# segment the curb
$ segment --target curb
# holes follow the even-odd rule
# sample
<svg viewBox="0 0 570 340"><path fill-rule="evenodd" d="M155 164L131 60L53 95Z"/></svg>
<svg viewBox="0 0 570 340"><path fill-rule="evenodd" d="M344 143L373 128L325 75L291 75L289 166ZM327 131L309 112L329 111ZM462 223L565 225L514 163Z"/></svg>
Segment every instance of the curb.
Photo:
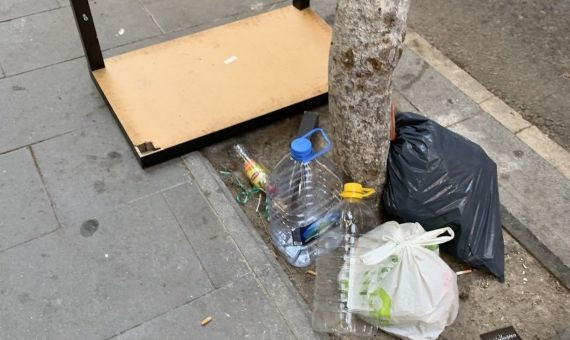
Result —
<svg viewBox="0 0 570 340"><path fill-rule="evenodd" d="M234 241L250 267L258 283L265 292L285 321L296 339L328 339L328 336L314 332L311 325L309 308L275 258L273 253L261 238L228 189L211 164L198 150L183 157L184 162L190 171L195 182L202 192L208 193L205 197Z"/></svg>
<svg viewBox="0 0 570 340"><path fill-rule="evenodd" d="M426 62L480 106L483 111L489 114L561 173L570 180L570 154L563 148L525 119L515 110L489 91L485 87L414 31L409 28L405 41L405 45L417 54Z"/></svg>

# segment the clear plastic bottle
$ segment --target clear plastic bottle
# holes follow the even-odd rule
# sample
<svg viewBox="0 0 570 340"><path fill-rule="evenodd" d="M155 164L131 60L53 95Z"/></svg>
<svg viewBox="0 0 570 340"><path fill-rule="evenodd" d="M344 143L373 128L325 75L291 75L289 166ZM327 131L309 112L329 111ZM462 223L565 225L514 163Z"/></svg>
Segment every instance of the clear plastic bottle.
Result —
<svg viewBox="0 0 570 340"><path fill-rule="evenodd" d="M313 305L312 324L315 330L321 332L367 336L374 335L378 328L360 319L355 313L350 312L347 306L348 296L350 258L354 255L356 243L361 234L365 234L379 225L378 217L363 199L374 195L374 189L363 188L359 183L345 183L343 192L340 194L343 199L327 214L333 216L340 216L336 226L332 227L327 235L327 239L322 242L318 242L318 250L321 255L317 259L316 267L317 273L315 285L315 292ZM335 239L340 242L329 242Z"/></svg>
<svg viewBox="0 0 570 340"><path fill-rule="evenodd" d="M305 135L292 141L289 153L277 164L270 177L269 182L271 189L267 196L270 202L270 232L272 242L292 266L303 267L310 265L317 255L316 240L324 235L328 227L333 224L334 216L328 215L329 220L323 219L327 212L339 201L338 194L342 187L342 182L334 164L323 155L331 149L331 143L322 129L314 129ZM323 149L315 152L309 139L312 134L320 133L327 144Z"/></svg>

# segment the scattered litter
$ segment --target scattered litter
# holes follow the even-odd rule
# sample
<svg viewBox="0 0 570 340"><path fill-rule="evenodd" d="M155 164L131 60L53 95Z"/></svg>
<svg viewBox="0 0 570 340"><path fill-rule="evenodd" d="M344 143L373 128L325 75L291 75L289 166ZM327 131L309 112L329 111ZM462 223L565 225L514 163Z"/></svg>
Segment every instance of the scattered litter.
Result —
<svg viewBox="0 0 570 340"><path fill-rule="evenodd" d="M224 60L225 65L226 64L230 64L236 61L238 58L238 57L234 55L232 56L231 56Z"/></svg>
<svg viewBox="0 0 570 340"><path fill-rule="evenodd" d="M256 207L256 210L255 210L257 214L259 212L259 208L261 203L262 195L259 195L258 203Z"/></svg>
<svg viewBox="0 0 570 340"><path fill-rule="evenodd" d="M351 258L356 253L356 245L360 236L379 226L379 221L376 215L364 199L370 197L375 193L374 189L364 188L359 183L345 183L343 190L339 195L344 199L336 204L323 219L331 221L325 234L321 235L318 245L318 256L316 267L319 274L316 279L313 313L313 327L320 332L341 334L348 333L359 335L371 335L375 330L368 325L358 321L356 317L345 303L349 297ZM334 320L327 320L327 316L336 316L341 318ZM336 289L331 289L331 285L335 286Z"/></svg>
<svg viewBox="0 0 570 340"><path fill-rule="evenodd" d="M226 313L224 313L227 318L231 318L230 314Z"/></svg>
<svg viewBox="0 0 570 340"><path fill-rule="evenodd" d="M307 272L307 274L312 276L316 276L317 274L315 271L311 270L307 270L306 274Z"/></svg>
<svg viewBox="0 0 570 340"><path fill-rule="evenodd" d="M272 243L281 253L288 263L296 267L305 267L311 264L318 255L316 241L330 222L324 219L329 209L339 202L338 194L342 186L341 176L333 162L323 156L331 149L332 145L323 129L317 128L300 137L293 140L290 144L289 152L281 158L271 174L266 192L270 201L270 231ZM320 150L314 150L310 138L320 134L326 145Z"/></svg>
<svg viewBox="0 0 570 340"><path fill-rule="evenodd" d="M354 240L356 246L345 264L349 269L346 298L347 309L375 327L405 339L436 338L446 327L454 322L459 308L459 294L455 272L440 258L436 250L426 246L439 245L453 240L455 236L453 230L448 227L426 232L419 223L399 223L392 221L376 227ZM342 280L340 284L342 293L344 289ZM344 277L341 269L339 279Z"/></svg>
<svg viewBox="0 0 570 340"><path fill-rule="evenodd" d="M469 270L465 270L456 272L457 277L458 276L470 273L474 270L471 269L467 269Z"/></svg>
<svg viewBox="0 0 570 340"><path fill-rule="evenodd" d="M522 264L523 268L527 269L529 268L525 265L524 261Z"/></svg>
<svg viewBox="0 0 570 340"><path fill-rule="evenodd" d="M116 35L115 33L115 37L121 36L125 33L125 29L124 28L120 28L117 33Z"/></svg>
<svg viewBox="0 0 570 340"><path fill-rule="evenodd" d="M526 271L523 270L522 273L523 275L526 274Z"/></svg>
<svg viewBox="0 0 570 340"><path fill-rule="evenodd" d="M251 5L250 8L250 9L254 11L258 11L262 9L264 4L262 3L264 2L258 2L256 3Z"/></svg>
<svg viewBox="0 0 570 340"><path fill-rule="evenodd" d="M105 253L107 254L104 254L104 257L107 258L109 257L109 254Z"/></svg>
<svg viewBox="0 0 570 340"><path fill-rule="evenodd" d="M201 321L201 326L204 326L211 322L213 320L212 316L209 316L205 318Z"/></svg>
<svg viewBox="0 0 570 340"><path fill-rule="evenodd" d="M237 144L233 147L236 154L243 162L243 170L246 176L249 180L252 185L257 188L265 192L266 192L270 189L267 184L269 176L269 172L265 166L251 157L245 147L241 144Z"/></svg>
<svg viewBox="0 0 570 340"><path fill-rule="evenodd" d="M407 112L396 115L397 137L391 143L388 159L388 176L383 198L383 202L387 212L401 221L417 221L427 230L451 227L458 237L451 242L442 245L442 250L464 261L471 266L477 268L485 267L502 282L504 281L504 246L502 233L496 164L492 161L480 146L453 132L431 120L417 114Z"/></svg>
<svg viewBox="0 0 570 340"><path fill-rule="evenodd" d="M507 327L496 330L486 333L480 335L480 339L483 340L495 340L499 339L512 340L522 340L522 339L516 331L513 326L508 326L510 327Z"/></svg>

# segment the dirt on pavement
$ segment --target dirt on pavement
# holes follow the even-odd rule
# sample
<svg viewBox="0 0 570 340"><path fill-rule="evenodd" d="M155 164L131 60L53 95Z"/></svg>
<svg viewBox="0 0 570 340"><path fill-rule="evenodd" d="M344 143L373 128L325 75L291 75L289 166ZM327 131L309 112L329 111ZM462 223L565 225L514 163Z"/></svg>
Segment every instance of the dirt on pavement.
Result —
<svg viewBox="0 0 570 340"><path fill-rule="evenodd" d="M458 281L460 292L460 307L459 314L455 322L445 330L440 339L479 339L479 335L496 329L512 325L524 339L549 339L570 326L570 293L546 269L513 238L504 231L506 280L501 284L491 275L483 271L476 270L469 274L458 276ZM269 168L273 167L288 150L288 144L295 135L301 116L295 116L243 134L202 150L217 170L230 170L239 175L241 171L241 167L233 153L232 146L237 143L243 144L255 158ZM261 213L257 211L258 205L263 205L263 200L254 195L242 208L263 239L275 252L275 256L305 301L311 306L313 297L314 276L308 274L306 270L314 270L314 267L299 269L288 265L271 244L268 232L269 224ZM444 260L456 271L468 269L467 265L463 264L449 256L443 255ZM240 190L231 176L221 176L233 195L237 195ZM320 126L327 129L326 106L315 110L321 112ZM378 338L393 338L384 334Z"/></svg>

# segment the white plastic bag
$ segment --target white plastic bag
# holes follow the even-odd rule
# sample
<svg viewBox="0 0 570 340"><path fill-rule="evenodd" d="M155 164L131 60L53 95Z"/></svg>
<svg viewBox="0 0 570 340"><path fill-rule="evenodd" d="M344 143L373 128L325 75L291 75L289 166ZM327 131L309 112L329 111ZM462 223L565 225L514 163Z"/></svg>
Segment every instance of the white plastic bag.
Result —
<svg viewBox="0 0 570 340"><path fill-rule="evenodd" d="M385 331L406 339L435 339L449 325L455 320L458 312L458 292L456 275L434 250L434 246L452 240L455 235L450 227L427 232L417 223L398 224L392 221L384 224L361 236L357 242L355 255L350 258L348 285L348 309L358 314L361 318ZM440 236L447 232L451 236Z"/></svg>

